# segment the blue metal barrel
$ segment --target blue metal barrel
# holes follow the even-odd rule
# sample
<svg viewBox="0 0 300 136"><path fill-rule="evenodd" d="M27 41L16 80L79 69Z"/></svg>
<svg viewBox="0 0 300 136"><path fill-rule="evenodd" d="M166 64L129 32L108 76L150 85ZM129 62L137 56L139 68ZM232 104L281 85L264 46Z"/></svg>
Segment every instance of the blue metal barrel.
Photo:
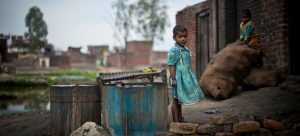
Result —
<svg viewBox="0 0 300 136"><path fill-rule="evenodd" d="M128 84L123 87L119 86L102 86L103 110L103 115L104 125L110 132L113 135L119 136L124 135L133 136L154 135L158 131L167 131L167 110L168 106L167 93L167 86L162 83L161 84L143 85L128 85Z"/></svg>
<svg viewBox="0 0 300 136"><path fill-rule="evenodd" d="M167 131L167 120L168 102L167 89L168 91L166 80L165 69L161 72L145 73L136 72L128 73L120 73L100 74L100 78L97 79L100 84L102 99L103 126L108 129L111 135L120 136L144 136L154 135L160 131Z"/></svg>

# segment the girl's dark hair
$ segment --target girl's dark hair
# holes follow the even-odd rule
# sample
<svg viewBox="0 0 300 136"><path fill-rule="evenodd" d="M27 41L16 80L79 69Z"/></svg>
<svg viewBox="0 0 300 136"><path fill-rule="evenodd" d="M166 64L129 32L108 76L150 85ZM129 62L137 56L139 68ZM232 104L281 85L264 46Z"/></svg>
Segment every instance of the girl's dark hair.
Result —
<svg viewBox="0 0 300 136"><path fill-rule="evenodd" d="M242 16L245 16L249 18L250 20L252 16L251 17L251 13L250 10L246 9L242 10Z"/></svg>
<svg viewBox="0 0 300 136"><path fill-rule="evenodd" d="M176 25L173 29L173 38L175 38L178 32L187 32L186 26L185 28L183 25Z"/></svg>

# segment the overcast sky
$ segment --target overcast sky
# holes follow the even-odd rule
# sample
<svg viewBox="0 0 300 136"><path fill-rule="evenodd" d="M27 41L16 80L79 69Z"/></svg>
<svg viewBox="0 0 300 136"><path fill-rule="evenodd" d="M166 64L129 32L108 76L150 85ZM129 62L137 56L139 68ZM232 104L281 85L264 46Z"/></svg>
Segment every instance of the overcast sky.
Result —
<svg viewBox="0 0 300 136"><path fill-rule="evenodd" d="M24 35L24 32L28 30L25 26L25 17L29 10L33 6L38 6L41 10L44 16L44 19L48 27L48 34L47 36L48 42L54 45L56 50L57 49L66 51L68 46L77 47L82 47L82 51L85 52L87 45L108 45L111 47L116 46L120 46L116 39L114 37L114 32L112 27L109 22L111 22L114 15L111 5L111 0L0 0L0 33L15 35ZM169 8L168 9L168 13L170 25L167 29L164 35L164 41L154 45L154 50L168 51L173 45L174 42L172 38L172 28L175 24L175 16L178 11L183 9L187 6L196 4L204 0L167 0ZM130 39L133 40L140 40L138 39Z"/></svg>

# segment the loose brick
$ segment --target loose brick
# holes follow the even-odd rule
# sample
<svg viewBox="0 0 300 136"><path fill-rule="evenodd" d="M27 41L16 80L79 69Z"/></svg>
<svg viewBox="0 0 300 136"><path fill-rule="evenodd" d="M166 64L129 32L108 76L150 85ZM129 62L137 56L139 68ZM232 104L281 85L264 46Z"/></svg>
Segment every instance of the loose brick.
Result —
<svg viewBox="0 0 300 136"><path fill-rule="evenodd" d="M226 133L232 132L232 124L226 124L221 126L223 132L228 132Z"/></svg>
<svg viewBox="0 0 300 136"><path fill-rule="evenodd" d="M218 125L231 124L239 122L239 120L238 116L226 115L228 116L223 116L211 117L211 120L213 123Z"/></svg>
<svg viewBox="0 0 300 136"><path fill-rule="evenodd" d="M218 126L209 124L203 124L205 125L200 125L197 130L198 133L201 134L209 134L218 132Z"/></svg>
<svg viewBox="0 0 300 136"><path fill-rule="evenodd" d="M195 134L197 131L198 126L199 126L198 124L188 123L187 123L171 122L169 130L169 132L180 134Z"/></svg>
<svg viewBox="0 0 300 136"><path fill-rule="evenodd" d="M284 128L283 124L280 122L274 120L268 119L264 119L263 127L268 129L275 130L283 130Z"/></svg>
<svg viewBox="0 0 300 136"><path fill-rule="evenodd" d="M251 132L255 132L259 130L260 126L260 124L258 122L254 121L247 121L243 122L235 123L233 126L233 132L236 133Z"/></svg>

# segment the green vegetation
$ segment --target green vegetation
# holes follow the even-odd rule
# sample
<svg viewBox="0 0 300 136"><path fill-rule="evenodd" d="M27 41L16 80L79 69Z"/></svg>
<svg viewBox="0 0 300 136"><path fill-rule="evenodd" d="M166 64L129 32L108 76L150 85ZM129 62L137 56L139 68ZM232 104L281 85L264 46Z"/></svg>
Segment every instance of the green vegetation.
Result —
<svg viewBox="0 0 300 136"><path fill-rule="evenodd" d="M16 78L12 80L8 80L0 81L0 85L7 86L47 86L55 84L67 84L86 83L96 83L97 72L95 71L69 70L60 70L60 71L40 72L31 72L21 73L15 74Z"/></svg>
<svg viewBox="0 0 300 136"><path fill-rule="evenodd" d="M32 52L37 52L43 47L46 45L47 41L46 37L48 33L47 26L47 25L43 18L43 14L41 10L36 6L34 6L30 8L25 18L25 23L28 30L29 31L25 32L25 36L28 40L29 39L30 44L29 45L29 51Z"/></svg>

